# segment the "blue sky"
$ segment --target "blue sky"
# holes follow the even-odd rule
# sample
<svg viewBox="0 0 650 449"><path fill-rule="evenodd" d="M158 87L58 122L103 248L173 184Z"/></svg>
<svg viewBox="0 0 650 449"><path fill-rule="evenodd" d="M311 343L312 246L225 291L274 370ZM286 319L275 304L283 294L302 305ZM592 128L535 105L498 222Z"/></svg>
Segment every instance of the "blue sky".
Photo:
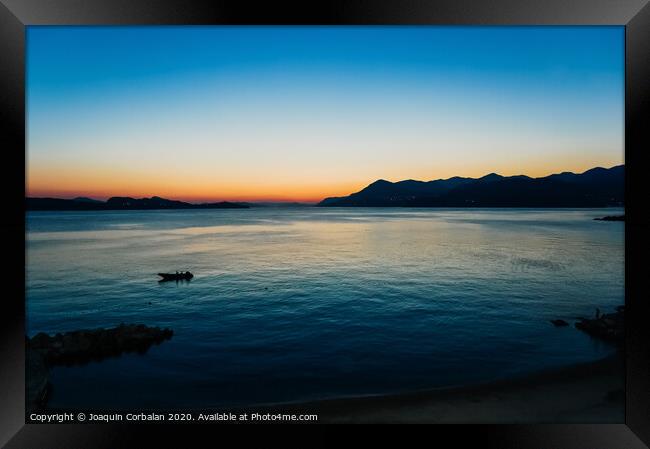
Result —
<svg viewBox="0 0 650 449"><path fill-rule="evenodd" d="M187 199L263 199L312 200L357 190L376 179L438 179L456 175L477 176L490 172L539 176L563 170L582 171L597 165L608 166L623 163L624 89L624 27L27 27L28 192L56 196L164 195Z"/></svg>

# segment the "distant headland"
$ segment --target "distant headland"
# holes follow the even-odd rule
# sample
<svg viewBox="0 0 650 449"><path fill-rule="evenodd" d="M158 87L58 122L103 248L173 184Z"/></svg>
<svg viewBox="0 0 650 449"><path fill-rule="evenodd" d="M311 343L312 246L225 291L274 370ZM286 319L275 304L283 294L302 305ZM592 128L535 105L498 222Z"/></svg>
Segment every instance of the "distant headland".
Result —
<svg viewBox="0 0 650 449"><path fill-rule="evenodd" d="M624 205L624 165L607 168L596 167L580 174L567 172L536 178L520 175L506 177L492 173L477 179L458 177L428 181L405 180L393 183L385 180L375 181L360 191L345 197L326 198L317 205L323 207L604 207Z"/></svg>
<svg viewBox="0 0 650 449"><path fill-rule="evenodd" d="M34 211L75 211L98 210L148 210L171 209L231 209L250 208L248 204L235 203L231 202L222 202L194 204L186 202L166 199L155 196L154 197L137 199L129 197L112 197L105 201L101 201L83 197L71 199L47 198L26 198L26 209Z"/></svg>

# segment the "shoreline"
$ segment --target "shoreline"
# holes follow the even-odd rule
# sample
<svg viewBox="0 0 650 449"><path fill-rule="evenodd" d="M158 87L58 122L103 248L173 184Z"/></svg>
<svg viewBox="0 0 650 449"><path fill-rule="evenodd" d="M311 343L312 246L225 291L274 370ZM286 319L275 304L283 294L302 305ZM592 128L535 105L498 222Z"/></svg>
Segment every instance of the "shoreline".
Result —
<svg viewBox="0 0 650 449"><path fill-rule="evenodd" d="M501 424L531 423L623 423L625 419L625 364L622 340L624 321L624 306L619 306L615 313L601 315L597 308L595 319L581 318L574 326L597 339L608 341L615 350L604 358L555 368L547 368L498 380L464 385L424 389L416 391L337 397L326 399L209 407L202 408L192 407L147 408L149 412L194 412L239 415L246 413L260 415L317 415L320 423L468 423ZM41 333L28 341L32 377L27 380L32 404L51 411L68 412L72 410L46 406L46 397L40 392L47 392L49 365L100 359L99 355L116 355L137 345L144 336L147 349L158 337L161 341L171 337L174 331L135 325L129 326L122 325L108 332L129 331L119 339L120 346L111 342L108 333L102 329L61 334L51 337ZM78 408L74 410L102 413L128 412L128 409L90 409ZM92 343L95 334L101 336L102 345ZM569 325L562 320L550 320L555 325ZM42 371L44 376L33 376Z"/></svg>
<svg viewBox="0 0 650 449"><path fill-rule="evenodd" d="M401 393L357 396L290 403L237 407L235 411L255 410L264 413L310 413L319 415L318 422L331 423L565 423L624 423L625 378L623 353L617 352L599 360L539 371L511 378L471 385L432 389Z"/></svg>
<svg viewBox="0 0 650 449"><path fill-rule="evenodd" d="M551 369L547 369L511 378L476 384L422 390L411 392L342 397L327 399L241 406L198 407L138 408L138 412L151 413L193 413L195 421L199 413L207 414L216 413L229 414L256 413L263 414L318 414L317 423L367 424L374 423L453 424L522 424L526 423L547 424L623 423L625 418L625 383L624 356L622 352L617 351L602 359ZM48 407L40 410L50 412L74 412L83 411L101 414L128 413L132 409L110 408L70 408Z"/></svg>
<svg viewBox="0 0 650 449"><path fill-rule="evenodd" d="M502 379L473 384L435 388L407 392L349 396L315 400L196 408L153 408L149 411L215 411L219 413L287 415L317 415L320 422L335 423L623 423L625 418L625 363L623 350L624 306L618 306L615 313L603 314L596 308L596 318L581 318L574 324L576 328L598 339L609 342L616 349L604 358L556 368L547 368ZM71 411L46 406L49 389L49 369L51 365L77 364L134 351L144 353L151 345L160 343L173 335L173 330L141 325L121 325L115 328L76 331L52 336L42 333L27 339L28 372L27 385L28 409L46 408L52 411ZM569 326L565 320L550 320L556 326Z"/></svg>
<svg viewBox="0 0 650 449"><path fill-rule="evenodd" d="M346 397L262 406L269 412L281 412L283 408L292 408L303 413L319 413L322 422L343 423L564 423L623 423L625 419L625 362L623 349L624 325L624 306L619 306L614 313L600 315L598 308L596 319L582 318L574 324L576 328L598 339L610 342L617 348L612 354L597 360L572 364L562 367L544 369L508 378L474 384L428 389L410 392ZM563 320L550 320L556 326L569 325Z"/></svg>

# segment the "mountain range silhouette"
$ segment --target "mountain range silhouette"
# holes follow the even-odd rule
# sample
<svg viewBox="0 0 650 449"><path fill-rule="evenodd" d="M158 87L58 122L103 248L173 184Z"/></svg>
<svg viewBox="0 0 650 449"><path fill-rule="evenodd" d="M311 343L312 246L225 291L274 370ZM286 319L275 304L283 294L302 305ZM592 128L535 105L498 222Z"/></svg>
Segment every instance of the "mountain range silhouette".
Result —
<svg viewBox="0 0 650 449"><path fill-rule="evenodd" d="M430 181L407 180L396 182L391 182L381 179L372 183L360 191L344 197L333 197L322 200L317 206L324 207L604 207L624 205L624 165L607 168L597 167L579 174L564 172L534 179L525 175L507 176L491 173L480 178L455 177ZM218 202L196 204L154 196L150 198L112 197L105 201L82 197L71 199L49 198L26 198L26 210L120 210L248 208L259 204L251 203Z"/></svg>
<svg viewBox="0 0 650 449"><path fill-rule="evenodd" d="M317 205L323 207L603 207L624 205L624 165L607 168L597 167L578 174L567 172L536 178L521 175L504 177L493 172L478 179L458 177L428 181L405 180L393 183L382 179L375 181L360 191L345 197L326 198Z"/></svg>

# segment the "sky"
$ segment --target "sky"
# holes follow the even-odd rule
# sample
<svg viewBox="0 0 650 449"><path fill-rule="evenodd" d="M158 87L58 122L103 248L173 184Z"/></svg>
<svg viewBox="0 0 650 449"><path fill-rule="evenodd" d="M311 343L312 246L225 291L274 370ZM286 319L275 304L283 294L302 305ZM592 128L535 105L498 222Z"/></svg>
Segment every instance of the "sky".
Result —
<svg viewBox="0 0 650 449"><path fill-rule="evenodd" d="M581 172L596 166L610 167L624 163L624 27L611 26L462 27L452 26L312 27L238 26L90 27L28 26L27 31L27 196L70 198L83 195L104 200L111 196L162 197L192 201L315 201L356 192L375 180L429 180L461 176L479 177L488 174L543 176L564 171Z"/></svg>

